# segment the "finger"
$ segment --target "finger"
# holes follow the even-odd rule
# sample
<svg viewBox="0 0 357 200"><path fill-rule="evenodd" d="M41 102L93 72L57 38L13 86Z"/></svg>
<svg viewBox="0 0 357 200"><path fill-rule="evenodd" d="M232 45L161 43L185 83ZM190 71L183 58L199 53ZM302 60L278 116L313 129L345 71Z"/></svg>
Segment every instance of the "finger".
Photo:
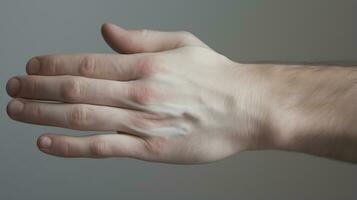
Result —
<svg viewBox="0 0 357 200"><path fill-rule="evenodd" d="M82 76L92 78L103 79L125 81L135 80L151 73L155 68L154 64L150 63L148 56L140 55L127 55L93 54L72 54L68 55L64 54L65 55L50 55L34 57L27 63L26 70L29 75L45 75L47 76L64 75Z"/></svg>
<svg viewBox="0 0 357 200"><path fill-rule="evenodd" d="M206 45L196 37L190 33L186 32L165 32L149 30L126 30L118 26L111 24L106 23L102 27L102 34L104 39L111 48L116 51L120 53L130 54L135 53L152 52L156 52L169 50L185 46L199 46L208 48L208 46Z"/></svg>
<svg viewBox="0 0 357 200"><path fill-rule="evenodd" d="M169 114L159 113L154 113L146 111L140 111L123 109L103 106L99 106L83 104L70 104L50 103L38 102L21 99L14 99L7 105L7 114L13 119L21 122L41 125L52 126L77 130L92 131L116 131L134 135L145 136L150 137L154 135L165 135L167 132L171 128L173 133L177 133L174 131L181 131L181 129L173 129L172 126L177 126L177 118ZM178 134L182 134L181 132L177 132Z"/></svg>
<svg viewBox="0 0 357 200"><path fill-rule="evenodd" d="M89 104L122 107L129 106L124 103L130 101L134 101L139 102L135 95L137 94L136 89L134 89L135 83L112 81L70 76L56 76L52 77L44 76L21 76L19 77L15 77L9 80L7 84L7 90L10 96L18 98L22 98L40 100L56 101L60 102Z"/></svg>
<svg viewBox="0 0 357 200"><path fill-rule="evenodd" d="M99 135L76 137L62 135L50 134L44 134L38 138L37 144L39 149L43 152L49 154L56 156L65 157L89 157L93 158L116 157L129 157L143 159L148 159L149 155L145 148L146 146L145 140L135 136L120 134L103 135Z"/></svg>
<svg viewBox="0 0 357 200"><path fill-rule="evenodd" d="M76 130L99 131L128 131L127 127L132 113L138 111L131 111L110 107L79 104L70 104L48 103L30 101L22 99L15 99L8 104L7 111L9 116L13 119L17 121L34 124L67 128Z"/></svg>

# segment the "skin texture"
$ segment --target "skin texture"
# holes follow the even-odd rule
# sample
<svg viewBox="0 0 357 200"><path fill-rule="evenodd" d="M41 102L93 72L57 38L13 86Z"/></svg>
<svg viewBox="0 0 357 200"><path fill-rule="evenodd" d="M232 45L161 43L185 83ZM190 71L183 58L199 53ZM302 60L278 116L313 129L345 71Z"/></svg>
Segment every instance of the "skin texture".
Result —
<svg viewBox="0 0 357 200"><path fill-rule="evenodd" d="M236 63L214 51L193 35L186 32L162 32L147 30L127 30L111 24L106 24L101 28L105 42L119 54L78 54L38 56L31 59L26 66L27 75L14 77L8 81L7 88L8 94L14 98L8 105L8 114L12 119L27 123L46 125L86 131L103 131L103 134L80 137L67 136L58 134L44 134L38 138L38 147L42 152L60 157L128 157L151 161L171 163L192 164L216 161L245 150L276 149L297 151L355 162L357 149L356 103L357 97L357 71L352 68L312 66L262 65Z"/></svg>

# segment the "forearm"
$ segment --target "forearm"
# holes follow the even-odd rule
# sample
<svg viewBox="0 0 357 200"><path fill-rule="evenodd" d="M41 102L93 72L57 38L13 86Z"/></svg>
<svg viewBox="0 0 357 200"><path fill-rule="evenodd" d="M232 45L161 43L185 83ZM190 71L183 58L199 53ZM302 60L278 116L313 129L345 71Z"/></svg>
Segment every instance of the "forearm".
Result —
<svg viewBox="0 0 357 200"><path fill-rule="evenodd" d="M262 79L258 83L266 90L264 93L270 114L268 115L269 129L266 134L274 134L269 138L274 138L267 147L276 149L296 151L348 161L357 162L357 69L352 67L324 66L272 65L248 65L255 74L257 79Z"/></svg>

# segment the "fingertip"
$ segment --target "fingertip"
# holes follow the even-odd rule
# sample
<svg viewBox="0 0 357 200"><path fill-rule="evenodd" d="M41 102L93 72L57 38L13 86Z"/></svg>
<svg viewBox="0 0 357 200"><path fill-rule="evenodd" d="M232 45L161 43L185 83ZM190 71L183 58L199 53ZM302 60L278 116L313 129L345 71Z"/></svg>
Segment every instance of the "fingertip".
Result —
<svg viewBox="0 0 357 200"><path fill-rule="evenodd" d="M37 142L37 146L40 152L53 156L58 157L71 157L71 155L69 153L68 145L64 140L64 135L54 134L49 133L45 133L38 137Z"/></svg>
<svg viewBox="0 0 357 200"><path fill-rule="evenodd" d="M37 140L37 147L42 151L46 151L46 152L52 147L53 143L53 137L49 134L44 134L40 136Z"/></svg>
<svg viewBox="0 0 357 200"><path fill-rule="evenodd" d="M18 115L23 111L24 107L25 106L23 101L19 99L12 99L8 104L6 110L9 117L15 120Z"/></svg>
<svg viewBox="0 0 357 200"><path fill-rule="evenodd" d="M112 23L106 22L107 23L103 23L101 27L101 31L103 32L107 32L111 30L116 27L118 27L116 25Z"/></svg>
<svg viewBox="0 0 357 200"><path fill-rule="evenodd" d="M117 34L121 32L125 32L127 30L125 29L124 28L112 23L103 23L101 27L101 31L104 37L105 36L113 36L113 34Z"/></svg>
<svg viewBox="0 0 357 200"><path fill-rule="evenodd" d="M102 27L107 27L114 26L116 25L110 22L104 22L102 25Z"/></svg>
<svg viewBox="0 0 357 200"><path fill-rule="evenodd" d="M59 138L55 138L59 136L55 134L45 133L38 137L37 142L37 146L40 152L53 156L60 157L69 157L64 154L65 153L66 153L65 148L63 148L63 143L62 145L60 141L59 143Z"/></svg>
<svg viewBox="0 0 357 200"><path fill-rule="evenodd" d="M34 75L39 73L41 65L39 58L35 57L33 58L31 58L26 65L26 71L28 75Z"/></svg>
<svg viewBox="0 0 357 200"><path fill-rule="evenodd" d="M122 38L123 38L127 37L126 32L126 30L114 24L110 23L104 23L101 28L101 33L104 40L111 48L119 53L122 53L123 47L122 49L123 44L121 44L122 42Z"/></svg>
<svg viewBox="0 0 357 200"><path fill-rule="evenodd" d="M105 22L107 23L103 23L101 27L101 30L102 34L107 32L110 27L110 26L113 24L109 23Z"/></svg>
<svg viewBox="0 0 357 200"><path fill-rule="evenodd" d="M14 77L10 79L7 82L6 86L6 90L9 96L14 97L16 96L20 89L20 81L18 77Z"/></svg>

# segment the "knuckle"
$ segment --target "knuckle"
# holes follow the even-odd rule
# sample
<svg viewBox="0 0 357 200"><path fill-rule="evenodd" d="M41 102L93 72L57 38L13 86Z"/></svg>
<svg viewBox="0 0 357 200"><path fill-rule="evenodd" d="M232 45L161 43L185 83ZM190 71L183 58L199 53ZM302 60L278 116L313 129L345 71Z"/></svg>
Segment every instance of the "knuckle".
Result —
<svg viewBox="0 0 357 200"><path fill-rule="evenodd" d="M59 154L64 157L70 157L72 156L70 143L69 143L68 139L67 139L64 137L57 139L59 140L58 143L60 144L59 147Z"/></svg>
<svg viewBox="0 0 357 200"><path fill-rule="evenodd" d="M94 74L95 69L97 61L97 59L95 55L84 55L80 62L79 70L79 74L83 76L90 76Z"/></svg>
<svg viewBox="0 0 357 200"><path fill-rule="evenodd" d="M138 68L139 74L143 75L141 76L146 76L151 75L159 69L161 65L161 63L158 57L159 56L155 56L151 55L152 56L146 56L138 60L137 66Z"/></svg>
<svg viewBox="0 0 357 200"><path fill-rule="evenodd" d="M42 115L42 113L41 106L40 106L36 104L31 104L26 106L30 106L30 110L29 108L30 113L29 113L31 118L32 118L36 119L41 117Z"/></svg>
<svg viewBox="0 0 357 200"><path fill-rule="evenodd" d="M101 137L96 137L90 144L89 148L90 152L91 155L96 156L106 156L109 152L109 146L107 140Z"/></svg>
<svg viewBox="0 0 357 200"><path fill-rule="evenodd" d="M19 79L21 83L25 87L24 90L20 90L20 93L28 93L33 95L37 95L39 91L39 86L38 79L34 76L29 76L20 78Z"/></svg>
<svg viewBox="0 0 357 200"><path fill-rule="evenodd" d="M87 124L89 119L90 119L90 111L86 106L82 105L78 106L75 106L70 113L68 117L68 122L71 127L78 129L83 129L83 126Z"/></svg>
<svg viewBox="0 0 357 200"><path fill-rule="evenodd" d="M78 100L81 96L81 85L79 80L77 79L70 79L63 84L62 89L62 97L65 102L74 102Z"/></svg>
<svg viewBox="0 0 357 200"><path fill-rule="evenodd" d="M133 86L129 91L129 98L134 102L142 105L146 105L150 103L152 101L154 97L154 93L153 89L152 89L147 86Z"/></svg>
<svg viewBox="0 0 357 200"><path fill-rule="evenodd" d="M42 62L44 67L43 70L48 73L46 74L50 74L54 75L59 73L58 70L59 66L58 68L60 62L60 58L56 56L44 56L40 59L39 60L41 64Z"/></svg>

